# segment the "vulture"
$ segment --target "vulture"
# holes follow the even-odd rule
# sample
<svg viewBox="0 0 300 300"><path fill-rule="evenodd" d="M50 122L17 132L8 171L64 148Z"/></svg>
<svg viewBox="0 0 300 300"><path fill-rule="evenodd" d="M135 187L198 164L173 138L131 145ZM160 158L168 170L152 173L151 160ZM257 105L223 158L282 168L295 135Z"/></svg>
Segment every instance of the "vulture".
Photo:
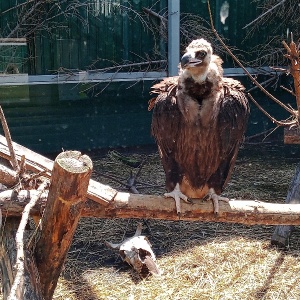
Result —
<svg viewBox="0 0 300 300"><path fill-rule="evenodd" d="M220 196L229 180L233 170L240 144L243 140L249 114L249 105L245 95L243 85L237 80L223 77L222 59L218 56L213 54L212 46L209 42L202 38L193 41L188 45L179 65L179 76L169 77L152 86L151 93L156 95L149 102L148 110L153 110L151 128L151 132L156 142L166 177L166 192L163 196L174 198L178 215L181 211L180 199L186 202L191 202L193 198L208 199L212 200L215 214L219 212L219 201L228 201L230 199Z"/></svg>

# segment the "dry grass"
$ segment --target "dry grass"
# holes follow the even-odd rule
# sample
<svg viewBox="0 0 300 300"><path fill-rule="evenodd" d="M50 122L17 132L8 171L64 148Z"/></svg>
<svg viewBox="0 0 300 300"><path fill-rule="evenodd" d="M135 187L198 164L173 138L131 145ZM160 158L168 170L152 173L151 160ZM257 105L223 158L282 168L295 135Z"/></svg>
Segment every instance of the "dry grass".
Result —
<svg viewBox="0 0 300 300"><path fill-rule="evenodd" d="M142 281L131 268L122 262L118 254L105 247L104 240L118 242L134 234L138 220L105 220L87 218L80 221L64 270L60 278L54 297L58 300L79 300L114 299L127 300L147 299L151 300L200 299L300 299L300 272L299 243L300 231L296 229L293 235L290 248L285 252L270 246L270 238L274 230L273 226L246 226L237 224L144 220L143 234L147 235L158 258L158 264L164 272L161 277L151 276ZM266 148L243 148L236 165L234 175L226 191L227 196L240 198L284 201L298 158L290 158L286 148ZM132 169L106 155L100 158L95 152L92 156L94 167L98 172L114 174L121 178L126 179ZM163 172L157 154L153 152L147 155L148 159L138 180L157 185L162 185L164 180ZM124 186L94 173L95 178L120 189ZM164 187L148 187L139 191L143 193L163 193ZM130 156L141 160L146 156L139 151Z"/></svg>
<svg viewBox="0 0 300 300"><path fill-rule="evenodd" d="M300 299L300 289L298 285L300 274L299 247L298 240L300 232L296 231L293 236L290 249L284 252L270 246L270 238L274 229L272 226L244 226L238 224L158 221L152 220L145 221L144 232L148 237L158 258L158 263L164 272L162 277L150 277L145 280L140 280L132 269L122 262L118 255L105 247L102 241L106 240L118 242L135 232L137 220L107 220L83 219L78 228L66 265L55 294L55 299L163 299ZM236 165L234 175L226 191L227 195L241 198L284 201L289 183L292 177L298 160L289 158L287 153L285 158L277 147L243 149ZM157 185L163 185L164 176L157 154L151 153L138 180ZM110 172L126 180L131 169L108 155L102 158L93 157L95 169L104 173ZM164 187L139 189L144 193L163 193ZM100 176L98 179L119 189L125 188L120 184ZM131 154L131 158L144 159L144 154Z"/></svg>

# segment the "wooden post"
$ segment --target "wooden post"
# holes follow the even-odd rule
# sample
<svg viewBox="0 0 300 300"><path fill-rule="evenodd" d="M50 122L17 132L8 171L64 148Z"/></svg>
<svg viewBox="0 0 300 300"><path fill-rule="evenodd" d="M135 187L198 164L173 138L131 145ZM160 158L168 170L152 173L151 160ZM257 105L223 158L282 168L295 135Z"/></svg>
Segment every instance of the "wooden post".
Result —
<svg viewBox="0 0 300 300"><path fill-rule="evenodd" d="M16 260L17 248L15 239L16 233L18 229L20 221L20 217L11 217L6 219L4 228L2 229L1 240L1 249L0 260L2 284L3 298L8 300L15 276L16 270L15 266ZM39 300L43 299L40 288L40 285L38 273L34 260L29 250L24 249L24 273L23 280L19 284L16 291L15 295L9 299Z"/></svg>
<svg viewBox="0 0 300 300"><path fill-rule="evenodd" d="M288 225L278 225L280 226L276 226L275 230L271 238L271 244L283 248L287 247L289 243L289 239L293 230L294 226ZM299 164L296 169L295 173L289 188L285 202L288 204L299 204L300 202L300 164Z"/></svg>
<svg viewBox="0 0 300 300"><path fill-rule="evenodd" d="M49 191L49 195L42 220L41 229L41 236L36 246L35 255L38 269L40 275L41 287L45 300L51 300L68 251L81 214L81 211L84 206L86 198L88 185L92 170L92 163L89 157L77 151L67 151L58 155L54 163Z"/></svg>

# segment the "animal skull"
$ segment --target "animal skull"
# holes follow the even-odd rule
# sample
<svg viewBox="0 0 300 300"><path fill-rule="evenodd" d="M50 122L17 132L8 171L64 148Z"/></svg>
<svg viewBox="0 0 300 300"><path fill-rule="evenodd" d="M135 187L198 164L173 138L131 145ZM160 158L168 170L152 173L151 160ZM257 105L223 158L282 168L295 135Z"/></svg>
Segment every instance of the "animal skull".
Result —
<svg viewBox="0 0 300 300"><path fill-rule="evenodd" d="M161 275L161 271L155 263L156 259L155 255L151 249L151 245L149 241L146 236L141 235L142 228L142 224L139 222L136 232L134 236L129 238L118 244L108 242L104 242L107 246L113 249L119 249L120 256L122 257L123 261L125 261L130 265L137 271L140 276L145 277L150 273L156 275Z"/></svg>

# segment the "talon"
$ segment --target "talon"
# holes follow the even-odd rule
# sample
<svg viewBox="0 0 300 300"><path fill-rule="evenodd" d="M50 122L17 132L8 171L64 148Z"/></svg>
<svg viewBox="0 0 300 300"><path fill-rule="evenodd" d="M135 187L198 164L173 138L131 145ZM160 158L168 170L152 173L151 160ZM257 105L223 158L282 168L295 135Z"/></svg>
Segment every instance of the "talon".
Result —
<svg viewBox="0 0 300 300"><path fill-rule="evenodd" d="M203 201L207 201L211 199L211 195L209 193L202 198Z"/></svg>
<svg viewBox="0 0 300 300"><path fill-rule="evenodd" d="M165 197L172 197L175 201L176 208L177 212L177 214L181 214L181 210L180 199L181 199L187 203L192 203L192 201L185 195L180 191L179 183L177 183L173 191L169 192L164 194Z"/></svg>
<svg viewBox="0 0 300 300"><path fill-rule="evenodd" d="M212 188L208 190L210 191L209 192L205 198L208 197L208 200L211 199L213 203L214 211L215 214L217 215L219 212L219 201L223 201L228 203L230 200L229 198L223 197L216 194L214 189Z"/></svg>
<svg viewBox="0 0 300 300"><path fill-rule="evenodd" d="M193 200L189 198L187 198L186 202L190 204L193 204Z"/></svg>

